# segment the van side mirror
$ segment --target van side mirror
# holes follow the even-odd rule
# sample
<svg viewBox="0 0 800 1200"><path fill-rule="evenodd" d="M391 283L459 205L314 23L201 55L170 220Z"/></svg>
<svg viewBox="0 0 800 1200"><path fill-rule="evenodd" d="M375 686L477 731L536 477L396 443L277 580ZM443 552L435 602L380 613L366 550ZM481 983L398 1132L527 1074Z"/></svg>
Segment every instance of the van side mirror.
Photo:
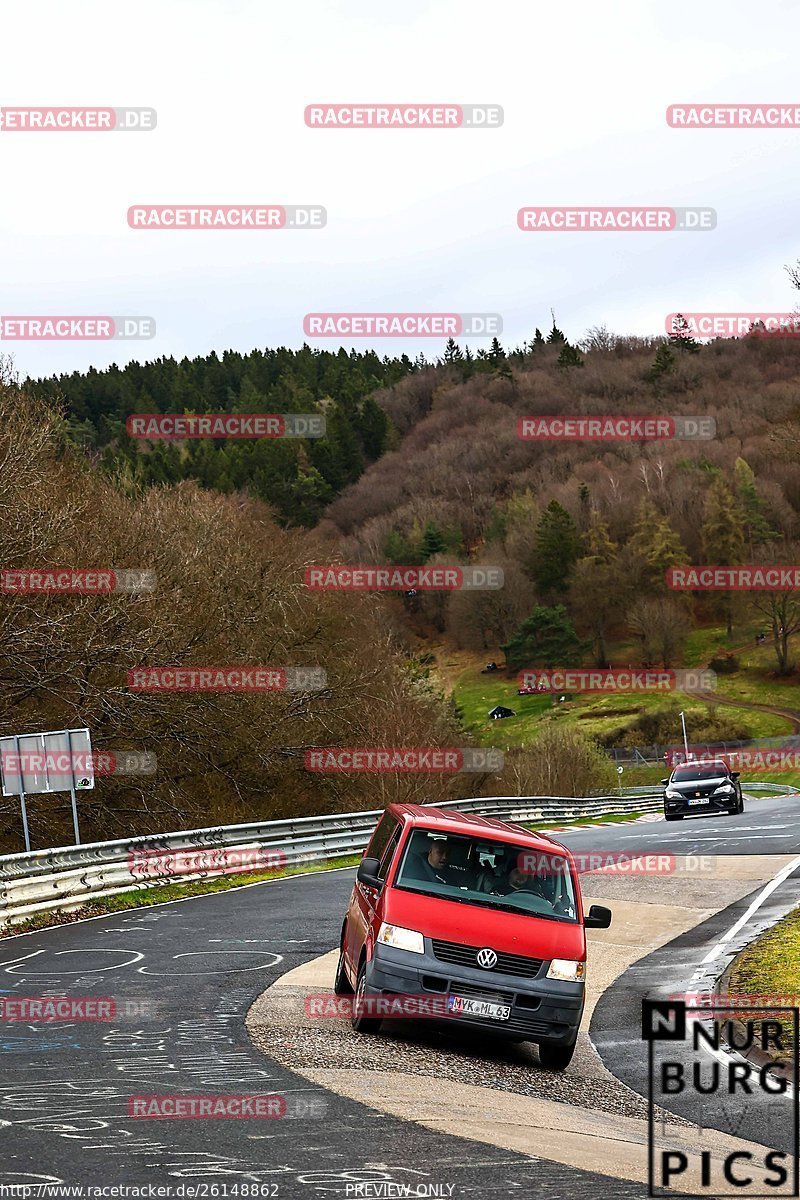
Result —
<svg viewBox="0 0 800 1200"><path fill-rule="evenodd" d="M357 874L357 880L365 885L377 888L382 887L382 882L378 877L378 873L380 866L380 860L375 857L365 857L361 861L358 867Z"/></svg>
<svg viewBox="0 0 800 1200"><path fill-rule="evenodd" d="M612 920L612 913L610 909L601 905L594 904L590 907L588 915L584 915L584 927L589 928L601 929L610 927Z"/></svg>
<svg viewBox="0 0 800 1200"><path fill-rule="evenodd" d="M662 778L660 781L661 785L667 785L669 782L669 778Z"/></svg>

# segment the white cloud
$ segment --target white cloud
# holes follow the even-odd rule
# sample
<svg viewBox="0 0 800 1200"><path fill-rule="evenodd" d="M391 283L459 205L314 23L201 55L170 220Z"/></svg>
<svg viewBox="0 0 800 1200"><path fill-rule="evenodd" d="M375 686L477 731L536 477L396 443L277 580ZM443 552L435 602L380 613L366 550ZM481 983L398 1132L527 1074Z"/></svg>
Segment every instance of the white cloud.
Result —
<svg viewBox="0 0 800 1200"><path fill-rule="evenodd" d="M302 314L321 310L500 311L505 321L504 341L513 344L548 322L550 305L571 337L602 320L622 331L659 332L668 311L725 308L782 310L795 302L781 265L797 257L794 179L800 131L678 131L666 127L666 106L688 100L800 102L796 80L797 4L786 2L761 18L746 0L707 0L689 12L627 0L602 5L580 0L565 8L447 0L380 7L363 0L316 0L278 7L259 0L146 0L126 7L93 0L5 0L3 105L149 105L159 110L158 130L140 134L0 134L4 165L0 212L3 313L149 313L157 319L158 337L147 344L16 343L17 367L33 375L154 357L303 342ZM709 204L719 211L719 228L708 234L522 234L515 226L519 206L546 204ZM503 128L489 131L326 131L303 126L305 105L325 101L494 102L506 110ZM143 232L126 228L129 204L196 203L322 203L328 210L328 228L313 232ZM378 343L380 352L439 353L439 342Z"/></svg>

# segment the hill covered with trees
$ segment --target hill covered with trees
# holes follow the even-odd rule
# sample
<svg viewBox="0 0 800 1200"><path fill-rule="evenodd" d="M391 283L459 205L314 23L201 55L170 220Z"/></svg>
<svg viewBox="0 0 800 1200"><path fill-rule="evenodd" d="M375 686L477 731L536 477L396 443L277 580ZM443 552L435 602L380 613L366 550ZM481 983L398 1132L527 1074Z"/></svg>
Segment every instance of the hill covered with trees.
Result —
<svg viewBox="0 0 800 1200"><path fill-rule="evenodd" d="M172 486L120 487L74 447L60 414L12 380L0 383L0 562L5 570L51 567L148 570L156 573L153 591L94 594L51 594L3 589L0 599L0 720L4 734L89 726L96 751L136 750L156 756L154 775L99 775L95 789L79 792L83 841L252 819L377 807L390 798L442 798L471 793L476 776L319 774L305 770L305 751L313 746L459 746L460 732L451 712L416 665L398 650L375 597L311 592L304 584L304 571L322 552L313 533L279 527L262 501L241 494L227 496L187 480ZM322 667L328 678L323 689L273 692L141 691L130 688L128 672L139 667L212 666ZM30 797L29 812L33 847L72 842L68 795ZM19 801L0 799L0 850L21 849Z"/></svg>
<svg viewBox="0 0 800 1200"><path fill-rule="evenodd" d="M559 338L535 341L522 352L498 353L478 368L450 350L447 363L414 373L376 396L402 439L332 503L320 528L347 561L413 563L464 560L503 566L507 585L499 592L421 594L405 604L412 622L476 651L506 645L515 660L532 666L583 661L607 662L608 636L629 636L638 642L641 661L677 666L684 632L696 621L723 620L732 634L746 598L731 594L691 598L668 591L664 575L670 565L690 563L798 562L800 524L800 341L756 335L699 346L689 338L655 339L619 338L597 329L569 356ZM609 441L528 441L517 436L519 418L552 415L713 417L716 434L707 440ZM755 599L768 632L794 622L792 598L782 611L774 595ZM791 656L783 659L776 640L777 667L789 670Z"/></svg>
<svg viewBox="0 0 800 1200"><path fill-rule="evenodd" d="M270 504L280 523L313 526L328 504L388 447L391 424L373 396L378 388L392 385L416 369L408 357L381 360L375 353L313 351L306 345L301 350L257 350L245 355L231 351L178 362L173 358L66 375L27 383L32 394L51 404L64 405L69 436L111 474L120 473L141 484L171 484L190 478L204 487L228 494L241 490ZM143 442L128 436L126 418L138 413L223 413L324 414L327 434L321 439L200 440Z"/></svg>

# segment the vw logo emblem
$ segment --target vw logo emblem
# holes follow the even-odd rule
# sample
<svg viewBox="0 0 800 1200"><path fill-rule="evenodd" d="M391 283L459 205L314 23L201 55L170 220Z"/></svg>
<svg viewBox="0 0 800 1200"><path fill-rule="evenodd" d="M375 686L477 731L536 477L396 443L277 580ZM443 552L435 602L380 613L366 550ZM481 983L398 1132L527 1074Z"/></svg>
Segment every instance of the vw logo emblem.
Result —
<svg viewBox="0 0 800 1200"><path fill-rule="evenodd" d="M491 969L496 966L498 959L496 952L490 948L482 948L477 955L477 962L479 966L485 969Z"/></svg>

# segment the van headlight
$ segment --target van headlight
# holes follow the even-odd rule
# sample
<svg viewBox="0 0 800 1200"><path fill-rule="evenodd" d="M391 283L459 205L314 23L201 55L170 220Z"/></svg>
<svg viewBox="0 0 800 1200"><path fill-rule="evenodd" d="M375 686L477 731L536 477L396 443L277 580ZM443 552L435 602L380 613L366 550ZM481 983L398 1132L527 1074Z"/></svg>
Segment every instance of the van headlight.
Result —
<svg viewBox="0 0 800 1200"><path fill-rule="evenodd" d="M377 940L381 944L420 954L424 954L424 938L422 934L416 931L386 923L382 923L379 929Z"/></svg>
<svg viewBox="0 0 800 1200"><path fill-rule="evenodd" d="M575 982L584 981L586 974L586 963L581 961L558 959L553 959L547 972L547 978Z"/></svg>

